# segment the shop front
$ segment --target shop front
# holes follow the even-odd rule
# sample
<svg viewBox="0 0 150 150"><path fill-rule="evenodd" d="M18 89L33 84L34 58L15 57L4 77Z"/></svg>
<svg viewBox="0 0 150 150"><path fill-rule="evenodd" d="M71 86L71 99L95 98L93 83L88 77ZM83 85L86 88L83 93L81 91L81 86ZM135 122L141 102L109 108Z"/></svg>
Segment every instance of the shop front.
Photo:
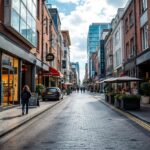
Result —
<svg viewBox="0 0 150 150"><path fill-rule="evenodd" d="M19 103L18 98L18 92L19 94L18 88L19 74L18 76L19 61L18 59L12 56L8 55L4 53L2 53L1 60L2 60L1 75L1 91L2 89L1 95L2 99L1 100L1 105L4 106L10 105L14 104Z"/></svg>
<svg viewBox="0 0 150 150"><path fill-rule="evenodd" d="M138 69L138 77L143 79L148 80L150 79L150 68L149 70L150 62L150 49L148 49L144 51L137 57L136 62Z"/></svg>
<svg viewBox="0 0 150 150"><path fill-rule="evenodd" d="M64 76L60 73L62 72L60 72L56 69L52 67L49 67L49 71L47 71L43 72L43 82L46 87L48 86L55 87L60 87L60 89L62 85L61 84L61 79L59 79L63 77Z"/></svg>

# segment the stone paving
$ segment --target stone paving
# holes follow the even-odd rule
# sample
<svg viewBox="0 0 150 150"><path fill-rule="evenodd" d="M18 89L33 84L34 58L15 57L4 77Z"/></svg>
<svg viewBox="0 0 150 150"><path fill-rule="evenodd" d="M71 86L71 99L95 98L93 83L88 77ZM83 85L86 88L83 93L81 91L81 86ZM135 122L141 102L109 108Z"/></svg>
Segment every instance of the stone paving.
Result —
<svg viewBox="0 0 150 150"><path fill-rule="evenodd" d="M3 150L57 150L149 150L150 146L150 135L145 130L129 120L108 107L101 102L92 95L86 92L87 93L73 93L64 101L54 109L42 115L43 116L17 134L11 137L7 142L3 143L0 147Z"/></svg>
<svg viewBox="0 0 150 150"><path fill-rule="evenodd" d="M31 119L38 115L44 111L52 107L61 101L49 101L47 102L40 102L40 106L35 107L31 106L29 108L29 113L24 115L22 115L22 111L21 106L16 107L0 112L0 137L10 131Z"/></svg>

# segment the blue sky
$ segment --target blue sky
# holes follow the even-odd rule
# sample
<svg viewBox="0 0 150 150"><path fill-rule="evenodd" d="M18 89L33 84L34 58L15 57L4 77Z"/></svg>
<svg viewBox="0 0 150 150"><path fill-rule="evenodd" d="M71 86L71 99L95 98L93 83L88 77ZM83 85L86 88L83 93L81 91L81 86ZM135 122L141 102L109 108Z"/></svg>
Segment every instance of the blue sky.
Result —
<svg viewBox="0 0 150 150"><path fill-rule="evenodd" d="M80 65L80 79L83 80L85 72L85 64L87 61L87 45L86 45L88 29L89 25L94 22L111 22L111 21L116 14L119 7L124 7L128 0L48 0L49 3L51 3L53 8L57 8L58 9L61 20L61 29L64 30L69 30L71 41L71 48L70 46L71 54L71 61L76 62L78 61Z"/></svg>

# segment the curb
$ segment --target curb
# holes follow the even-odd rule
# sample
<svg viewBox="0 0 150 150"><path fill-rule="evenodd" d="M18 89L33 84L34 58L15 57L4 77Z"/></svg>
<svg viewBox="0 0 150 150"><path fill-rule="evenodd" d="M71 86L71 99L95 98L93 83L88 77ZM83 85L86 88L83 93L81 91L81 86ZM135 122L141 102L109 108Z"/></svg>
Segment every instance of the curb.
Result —
<svg viewBox="0 0 150 150"><path fill-rule="evenodd" d="M0 133L0 138L11 132L21 126L30 121L38 116L39 116L45 112L52 108L63 101L65 99L63 99L57 102L53 105L50 106L45 109L40 111L41 112L36 113L28 118L26 118L26 119L22 121L17 124L10 126L12 127Z"/></svg>

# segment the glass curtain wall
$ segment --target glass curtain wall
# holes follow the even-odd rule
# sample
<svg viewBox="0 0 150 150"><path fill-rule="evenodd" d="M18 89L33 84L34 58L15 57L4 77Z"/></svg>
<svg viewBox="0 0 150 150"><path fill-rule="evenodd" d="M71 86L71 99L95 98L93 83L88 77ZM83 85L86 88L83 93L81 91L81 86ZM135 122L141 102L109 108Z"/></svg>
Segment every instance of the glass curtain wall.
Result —
<svg viewBox="0 0 150 150"><path fill-rule="evenodd" d="M36 0L12 0L12 5L11 22L11 26L25 38L31 43L35 46L36 46Z"/></svg>

